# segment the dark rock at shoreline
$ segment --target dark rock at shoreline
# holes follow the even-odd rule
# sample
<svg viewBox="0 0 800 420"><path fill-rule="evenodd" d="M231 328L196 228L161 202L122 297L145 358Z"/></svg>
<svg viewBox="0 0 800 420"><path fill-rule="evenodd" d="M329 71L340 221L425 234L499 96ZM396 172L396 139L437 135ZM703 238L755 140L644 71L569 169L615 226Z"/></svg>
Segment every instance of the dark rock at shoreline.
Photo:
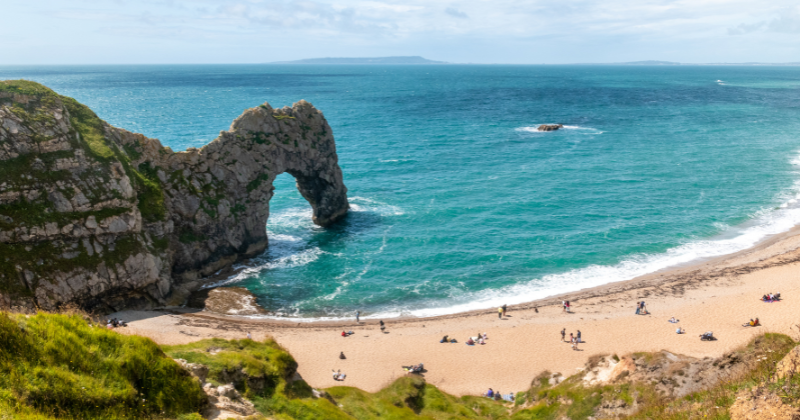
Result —
<svg viewBox="0 0 800 420"><path fill-rule="evenodd" d="M562 124L544 124L537 127L538 132L539 131L554 131L564 127L563 126Z"/></svg>
<svg viewBox="0 0 800 420"><path fill-rule="evenodd" d="M248 289L237 287L221 287L219 288L199 290L191 294L186 307L201 309L219 314L230 315L247 315L266 314L267 312L257 303L254 295Z"/></svg>

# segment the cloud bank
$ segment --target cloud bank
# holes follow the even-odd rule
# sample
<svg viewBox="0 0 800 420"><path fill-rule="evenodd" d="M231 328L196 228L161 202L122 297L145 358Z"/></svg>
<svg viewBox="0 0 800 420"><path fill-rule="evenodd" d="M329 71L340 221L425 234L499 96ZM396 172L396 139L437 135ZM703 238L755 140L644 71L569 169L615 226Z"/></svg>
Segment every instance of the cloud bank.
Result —
<svg viewBox="0 0 800 420"><path fill-rule="evenodd" d="M800 61L800 45L795 41L800 30L800 5L794 0L774 0L768 3L739 0L644 0L638 1L540 0L522 1L500 0L447 1L425 0L93 0L4 0L4 23L0 28L0 64L85 63L254 63L326 56L364 56L419 55L436 60L479 63L557 63L633 61L651 59L687 62Z"/></svg>

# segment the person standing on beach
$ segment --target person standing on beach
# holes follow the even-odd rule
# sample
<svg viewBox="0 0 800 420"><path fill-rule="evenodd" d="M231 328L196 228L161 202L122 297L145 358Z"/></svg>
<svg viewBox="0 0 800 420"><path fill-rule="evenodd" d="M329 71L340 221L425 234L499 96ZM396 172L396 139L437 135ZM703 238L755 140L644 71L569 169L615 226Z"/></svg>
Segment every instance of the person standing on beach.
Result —
<svg viewBox="0 0 800 420"><path fill-rule="evenodd" d="M641 311L641 302L637 302L636 315L639 315Z"/></svg>
<svg viewBox="0 0 800 420"><path fill-rule="evenodd" d="M507 305L505 304L501 307L502 309L502 316L506 316L507 309Z"/></svg>
<svg viewBox="0 0 800 420"><path fill-rule="evenodd" d="M578 343L581 343L582 342L581 337L581 331L579 330L577 330L577 334L576 339Z"/></svg>
<svg viewBox="0 0 800 420"><path fill-rule="evenodd" d="M360 322L360 311L356 311L356 321L357 323Z"/></svg>
<svg viewBox="0 0 800 420"><path fill-rule="evenodd" d="M566 329L564 327L561 331L561 341L564 342L565 340Z"/></svg>
<svg viewBox="0 0 800 420"><path fill-rule="evenodd" d="M566 312L566 307L567 309L566 302L566 301L562 301L562 312Z"/></svg>
<svg viewBox="0 0 800 420"><path fill-rule="evenodd" d="M379 324L380 326L381 331L384 332L385 330L385 326L384 321L380 320Z"/></svg>
<svg viewBox="0 0 800 420"><path fill-rule="evenodd" d="M569 342L573 343L574 345L575 339L573 333L570 333L570 337Z"/></svg>
<svg viewBox="0 0 800 420"><path fill-rule="evenodd" d="M252 336L250 332L248 330L247 335L247 339L252 340Z"/></svg>
<svg viewBox="0 0 800 420"><path fill-rule="evenodd" d="M502 307L499 307L498 310L498 318L501 319L502 319L502 318L504 311Z"/></svg>

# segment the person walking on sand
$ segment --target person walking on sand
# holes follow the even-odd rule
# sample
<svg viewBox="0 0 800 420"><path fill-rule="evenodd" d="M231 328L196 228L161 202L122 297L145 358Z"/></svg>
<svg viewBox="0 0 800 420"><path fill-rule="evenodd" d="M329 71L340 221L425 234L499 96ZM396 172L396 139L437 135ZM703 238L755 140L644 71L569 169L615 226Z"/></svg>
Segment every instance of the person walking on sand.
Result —
<svg viewBox="0 0 800 420"><path fill-rule="evenodd" d="M504 312L502 307L499 307L498 310L498 318L501 319L502 319L503 313Z"/></svg>
<svg viewBox="0 0 800 420"><path fill-rule="evenodd" d="M507 310L507 305L505 304L501 307L502 309L502 314L505 318Z"/></svg>
<svg viewBox="0 0 800 420"><path fill-rule="evenodd" d="M579 344L580 343L582 342L581 335L581 331L579 330L577 330L577 333L576 340Z"/></svg>
<svg viewBox="0 0 800 420"><path fill-rule="evenodd" d="M360 311L356 311L356 321L357 323L360 322Z"/></svg>
<svg viewBox="0 0 800 420"><path fill-rule="evenodd" d="M566 329L564 327L561 331L561 342L564 342L565 340Z"/></svg>
<svg viewBox="0 0 800 420"><path fill-rule="evenodd" d="M562 301L562 312L566 312L566 307L567 309L566 302L566 301Z"/></svg>
<svg viewBox="0 0 800 420"><path fill-rule="evenodd" d="M381 331L384 332L385 330L385 326L384 321L380 320L379 323Z"/></svg>

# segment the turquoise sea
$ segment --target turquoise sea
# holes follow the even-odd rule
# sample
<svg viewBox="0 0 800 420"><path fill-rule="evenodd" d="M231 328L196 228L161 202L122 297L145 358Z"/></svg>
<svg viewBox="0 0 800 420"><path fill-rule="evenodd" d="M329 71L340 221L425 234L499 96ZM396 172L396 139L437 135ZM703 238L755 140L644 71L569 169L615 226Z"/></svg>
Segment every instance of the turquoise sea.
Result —
<svg viewBox="0 0 800 420"><path fill-rule="evenodd" d="M271 245L267 253L238 267L236 275L222 283L248 287L275 316L307 319L349 316L358 308L369 317L441 314L511 304L633 277L669 267L738 251L800 223L800 67L671 66L663 67L581 66L369 66L199 65L191 66L138 66L0 67L0 79L22 78L39 81L88 105L111 124L154 137L176 150L205 145L245 109L266 102L277 108L304 98L323 111L333 129L352 207L347 220L329 229L313 226L309 207L298 193L289 174L280 175L268 223ZM564 123L564 130L540 134L534 128L542 123Z"/></svg>

